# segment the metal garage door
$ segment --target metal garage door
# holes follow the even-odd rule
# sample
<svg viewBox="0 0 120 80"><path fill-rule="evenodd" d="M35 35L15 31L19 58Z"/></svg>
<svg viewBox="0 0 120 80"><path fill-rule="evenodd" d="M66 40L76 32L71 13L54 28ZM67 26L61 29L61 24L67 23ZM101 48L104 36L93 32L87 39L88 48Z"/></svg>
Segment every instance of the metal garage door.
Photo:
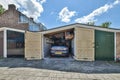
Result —
<svg viewBox="0 0 120 80"><path fill-rule="evenodd" d="M94 61L94 30L93 29L81 28L75 28L75 32L76 42L76 47L75 45L76 49L75 47L76 52L75 55L76 53L76 58L77 60L90 61Z"/></svg>
<svg viewBox="0 0 120 80"><path fill-rule="evenodd" d="M26 32L25 35L25 58L28 59L39 59L43 58L41 57L42 53L42 43L41 39L42 41L42 36L40 32Z"/></svg>
<svg viewBox="0 0 120 80"><path fill-rule="evenodd" d="M96 30L95 33L95 59L98 60L114 60L114 33L112 32L108 32Z"/></svg>

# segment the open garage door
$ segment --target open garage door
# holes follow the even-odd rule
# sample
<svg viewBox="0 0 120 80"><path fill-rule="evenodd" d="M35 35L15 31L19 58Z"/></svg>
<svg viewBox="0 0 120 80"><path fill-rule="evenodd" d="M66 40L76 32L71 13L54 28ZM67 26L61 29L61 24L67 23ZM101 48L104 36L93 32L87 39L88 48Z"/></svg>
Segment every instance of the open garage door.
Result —
<svg viewBox="0 0 120 80"><path fill-rule="evenodd" d="M41 58L42 54L42 34L39 32L28 32L28 30L25 34L25 58L28 59L41 59L42 57Z"/></svg>
<svg viewBox="0 0 120 80"><path fill-rule="evenodd" d="M95 30L95 59L98 60L114 60L114 32L109 32L103 31Z"/></svg>
<svg viewBox="0 0 120 80"><path fill-rule="evenodd" d="M75 42L76 44L75 48L76 46L75 50L76 48L76 54L75 52L76 56L76 59L79 60L90 61L94 61L94 30L93 29L81 28L75 28L75 32L76 36L75 34L76 40Z"/></svg>

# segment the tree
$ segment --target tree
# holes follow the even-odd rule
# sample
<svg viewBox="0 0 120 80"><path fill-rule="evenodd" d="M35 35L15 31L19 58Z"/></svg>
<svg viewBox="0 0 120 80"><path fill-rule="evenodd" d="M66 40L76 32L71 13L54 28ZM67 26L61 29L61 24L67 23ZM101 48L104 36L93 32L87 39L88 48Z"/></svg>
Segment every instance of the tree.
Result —
<svg viewBox="0 0 120 80"><path fill-rule="evenodd" d="M0 16L5 10L1 4L0 7Z"/></svg>
<svg viewBox="0 0 120 80"><path fill-rule="evenodd" d="M95 24L95 22L93 21L89 22L88 21L87 25L94 26Z"/></svg>
<svg viewBox="0 0 120 80"><path fill-rule="evenodd" d="M105 28L109 28L109 27L111 24L111 22L106 22L102 23L101 27Z"/></svg>

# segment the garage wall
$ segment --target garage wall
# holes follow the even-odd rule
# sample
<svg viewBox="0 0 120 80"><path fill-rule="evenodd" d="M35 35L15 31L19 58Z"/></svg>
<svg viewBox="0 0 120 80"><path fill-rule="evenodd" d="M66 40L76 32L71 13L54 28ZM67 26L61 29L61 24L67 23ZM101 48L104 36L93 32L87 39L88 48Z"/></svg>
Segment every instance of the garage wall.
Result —
<svg viewBox="0 0 120 80"><path fill-rule="evenodd" d="M116 35L116 60L120 60L120 32L117 32Z"/></svg>
<svg viewBox="0 0 120 80"><path fill-rule="evenodd" d="M30 59L41 59L42 57L41 58L42 54L42 36L40 32L26 32L25 35L25 58L29 60Z"/></svg>
<svg viewBox="0 0 120 80"><path fill-rule="evenodd" d="M3 31L1 31L0 34L0 57L3 57Z"/></svg>
<svg viewBox="0 0 120 80"><path fill-rule="evenodd" d="M75 56L77 60L90 61L94 61L94 30L93 29L79 28L75 28L75 33L76 41L75 39L76 43L76 50L75 48L76 52L75 54L77 54Z"/></svg>

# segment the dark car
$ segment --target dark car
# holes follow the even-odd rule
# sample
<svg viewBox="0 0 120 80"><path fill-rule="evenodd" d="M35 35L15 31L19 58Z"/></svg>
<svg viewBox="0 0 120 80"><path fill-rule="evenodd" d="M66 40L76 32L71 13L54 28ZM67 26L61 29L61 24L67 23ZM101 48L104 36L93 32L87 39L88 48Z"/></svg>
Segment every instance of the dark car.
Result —
<svg viewBox="0 0 120 80"><path fill-rule="evenodd" d="M68 47L64 46L52 46L50 52L51 52L51 56L69 56L69 54L68 51L69 53Z"/></svg>

